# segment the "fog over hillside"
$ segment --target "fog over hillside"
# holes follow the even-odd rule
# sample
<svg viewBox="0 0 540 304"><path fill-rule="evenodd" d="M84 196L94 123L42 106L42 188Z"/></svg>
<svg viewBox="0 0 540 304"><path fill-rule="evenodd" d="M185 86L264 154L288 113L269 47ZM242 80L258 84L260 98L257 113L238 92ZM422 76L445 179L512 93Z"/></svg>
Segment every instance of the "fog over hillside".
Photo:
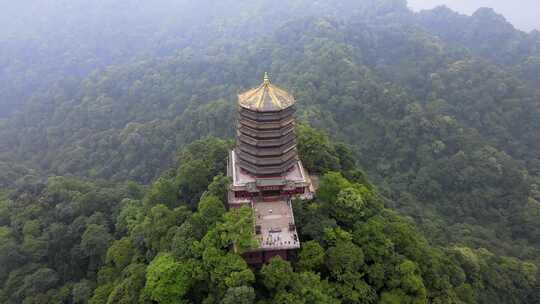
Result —
<svg viewBox="0 0 540 304"><path fill-rule="evenodd" d="M521 30L528 31L535 29L540 30L540 18L538 18L540 11L540 1L534 0L522 0L518 1L498 0L408 0L409 7L415 10L430 9L436 6L445 5L452 9L469 15L481 7L490 7L506 17L508 21L512 23L517 28Z"/></svg>

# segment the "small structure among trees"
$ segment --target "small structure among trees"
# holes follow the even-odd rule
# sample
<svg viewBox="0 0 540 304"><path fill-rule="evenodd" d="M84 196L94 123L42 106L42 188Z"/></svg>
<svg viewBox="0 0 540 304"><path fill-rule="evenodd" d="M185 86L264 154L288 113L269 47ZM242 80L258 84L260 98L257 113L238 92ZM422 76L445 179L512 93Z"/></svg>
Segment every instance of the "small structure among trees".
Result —
<svg viewBox="0 0 540 304"><path fill-rule="evenodd" d="M250 265L259 266L269 261L272 257L277 256L287 259L292 252L300 247L300 241L297 234L291 202L292 198L312 199L314 191L310 178L299 159L296 144L294 110L295 98L285 91L270 83L269 77L266 73L263 83L257 87L239 95L236 146L230 153L227 172L232 179L228 200L229 208L251 207L255 217L254 234L259 246L245 251L243 256Z"/></svg>

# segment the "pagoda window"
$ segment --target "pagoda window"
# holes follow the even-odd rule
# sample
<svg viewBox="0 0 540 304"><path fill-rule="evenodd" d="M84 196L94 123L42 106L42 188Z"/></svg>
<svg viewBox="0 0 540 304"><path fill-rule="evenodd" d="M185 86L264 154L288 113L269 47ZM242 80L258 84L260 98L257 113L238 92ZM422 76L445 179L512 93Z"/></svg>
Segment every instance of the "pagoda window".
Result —
<svg viewBox="0 0 540 304"><path fill-rule="evenodd" d="M251 193L250 193L246 191L238 191L234 193L236 198L248 198L252 197Z"/></svg>

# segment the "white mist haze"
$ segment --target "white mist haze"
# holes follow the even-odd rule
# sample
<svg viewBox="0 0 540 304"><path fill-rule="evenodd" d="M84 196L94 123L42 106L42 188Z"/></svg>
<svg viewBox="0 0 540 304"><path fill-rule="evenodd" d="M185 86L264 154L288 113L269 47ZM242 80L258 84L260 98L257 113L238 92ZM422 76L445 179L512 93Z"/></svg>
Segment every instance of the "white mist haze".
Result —
<svg viewBox="0 0 540 304"><path fill-rule="evenodd" d="M459 12L469 15L475 12L478 8L485 7L493 8L498 13L504 15L505 18L517 28L521 30L528 31L535 29L540 30L540 0L518 0L514 1L508 0L408 0L409 7L414 10L431 9L440 5L445 5L450 8Z"/></svg>

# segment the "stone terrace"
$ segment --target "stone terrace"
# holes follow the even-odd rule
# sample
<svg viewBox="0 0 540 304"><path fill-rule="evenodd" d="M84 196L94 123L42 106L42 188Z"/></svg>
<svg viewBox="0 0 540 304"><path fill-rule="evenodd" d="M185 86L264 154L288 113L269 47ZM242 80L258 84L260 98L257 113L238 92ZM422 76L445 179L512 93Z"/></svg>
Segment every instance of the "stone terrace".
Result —
<svg viewBox="0 0 540 304"><path fill-rule="evenodd" d="M260 249L295 249L300 247L300 244L295 226L293 212L291 206L290 201L277 201L273 202L258 202L252 204L255 212L255 223L256 227L260 227L260 232L256 235L260 243Z"/></svg>

